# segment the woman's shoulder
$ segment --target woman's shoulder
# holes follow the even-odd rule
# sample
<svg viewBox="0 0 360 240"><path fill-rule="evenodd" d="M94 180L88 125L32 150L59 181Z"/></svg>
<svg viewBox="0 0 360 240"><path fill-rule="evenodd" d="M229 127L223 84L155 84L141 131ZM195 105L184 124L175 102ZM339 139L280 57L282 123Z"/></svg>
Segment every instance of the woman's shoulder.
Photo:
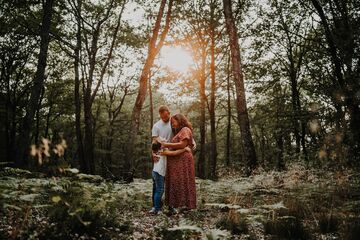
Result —
<svg viewBox="0 0 360 240"><path fill-rule="evenodd" d="M181 131L190 131L191 133L191 129L190 128L185 126L185 127L182 128Z"/></svg>
<svg viewBox="0 0 360 240"><path fill-rule="evenodd" d="M183 127L180 131L179 134L180 132L184 134L184 133L187 134L192 134L192 130L191 129L187 127Z"/></svg>

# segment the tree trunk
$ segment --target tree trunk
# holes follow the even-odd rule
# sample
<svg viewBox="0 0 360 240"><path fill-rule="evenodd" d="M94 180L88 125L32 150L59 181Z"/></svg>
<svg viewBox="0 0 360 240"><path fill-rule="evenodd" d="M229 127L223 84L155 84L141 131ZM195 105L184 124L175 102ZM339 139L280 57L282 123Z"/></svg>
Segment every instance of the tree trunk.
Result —
<svg viewBox="0 0 360 240"><path fill-rule="evenodd" d="M276 106L277 106L275 115L276 121L275 137L276 145L276 151L277 169L280 171L285 170L284 149L284 133L283 122L282 122L280 117L281 115L284 111L284 107L285 107L282 95L282 87L280 81L276 84L275 90L274 88L274 93L276 97ZM281 93L277 96L276 93Z"/></svg>
<svg viewBox="0 0 360 240"><path fill-rule="evenodd" d="M244 148L244 156L246 160L247 166L247 175L251 174L251 172L257 165L257 159L254 145L251 134L249 118L247 110L243 76L241 58L238 40L237 29L233 16L230 0L223 0L225 18L227 31L229 36L231 53L233 74L235 83L237 99L236 100L236 105L238 113L238 117L240 128L242 141Z"/></svg>
<svg viewBox="0 0 360 240"><path fill-rule="evenodd" d="M260 133L259 139L258 142L259 140L260 150L260 157L261 155L260 159L259 164L262 164L264 166L266 165L265 156L266 156L265 153L266 149L265 151L266 140L265 135L264 125L260 125L259 127ZM255 135L256 137L256 134Z"/></svg>
<svg viewBox="0 0 360 240"><path fill-rule="evenodd" d="M145 100L146 92L149 79L149 74L155 58L158 53L161 49L169 28L171 16L171 11L173 3L173 0L169 0L168 8L164 30L161 34L160 39L158 44L156 45L158 38L161 22L163 16L166 3L166 0L162 0L160 6L155 25L153 31L152 36L149 42L148 51L148 55L141 73L139 81L139 87L137 97L133 109L131 119L131 123L129 135L129 139L128 143L126 147L126 156L124 166L124 171L129 172L134 172L134 151L136 139L139 130L141 109Z"/></svg>
<svg viewBox="0 0 360 240"><path fill-rule="evenodd" d="M110 121L109 129L106 140L106 166L109 167L111 166L112 162L112 147L114 135L114 125L115 119L114 119Z"/></svg>
<svg viewBox="0 0 360 240"><path fill-rule="evenodd" d="M210 159L211 164L210 177L212 179L216 179L217 152L216 128L215 102L216 83L215 74L215 27L214 10L215 6L213 2L210 2L211 6L210 15L211 19L210 26L210 33L211 43L210 47L211 57L210 71L211 79L211 84L210 105L210 109L209 113L210 117L211 144L211 155Z"/></svg>
<svg viewBox="0 0 360 240"><path fill-rule="evenodd" d="M33 137L34 142L37 143L38 143L39 139L40 131L40 114L41 104L45 90L44 92L44 89L42 89L39 100L35 115L36 120L34 136Z"/></svg>
<svg viewBox="0 0 360 240"><path fill-rule="evenodd" d="M229 56L227 67L227 125L226 144L226 165L229 166L230 166L230 161L231 161L230 157L231 143L231 104L230 85L230 58Z"/></svg>
<svg viewBox="0 0 360 240"><path fill-rule="evenodd" d="M50 118L52 111L53 104L51 100L49 102L49 110L46 117L45 129L44 134L44 138L48 138L50 136L48 136L50 124Z"/></svg>
<svg viewBox="0 0 360 240"><path fill-rule="evenodd" d="M206 161L206 151L205 147L206 141L206 99L205 89L206 75L205 71L206 65L206 50L204 45L201 50L201 54L202 58L201 67L199 70L199 85L200 107L200 120L199 124L200 132L200 151L198 160L197 165L198 171L198 175L201 179L206 177L205 165Z"/></svg>
<svg viewBox="0 0 360 240"><path fill-rule="evenodd" d="M308 163L309 158L308 155L306 143L306 121L303 119L301 119L301 142L302 150L305 162Z"/></svg>
<svg viewBox="0 0 360 240"><path fill-rule="evenodd" d="M92 173L92 175L95 171L94 160L94 137L93 126L92 105L90 98L91 97L90 93L90 89L85 90L84 99L84 121L85 125L84 146L84 156L86 163L86 173Z"/></svg>
<svg viewBox="0 0 360 240"><path fill-rule="evenodd" d="M306 145L305 137L306 131L306 123L302 111L300 99L300 94L298 88L298 77L297 69L300 69L299 63L301 65L303 53L300 53L301 55L299 59L298 66L295 66L294 59L293 48L291 45L291 40L289 39L290 46L288 52L289 50L289 59L290 63L289 68L289 75L291 87L292 97L291 99L292 103L293 117L293 121L294 133L296 141L296 153L300 155L300 147L302 148L302 152L304 157L307 162L308 159ZM300 133L301 130L301 135Z"/></svg>
<svg viewBox="0 0 360 240"><path fill-rule="evenodd" d="M19 138L18 150L16 156L15 163L17 167L22 167L26 165L27 161L28 152L29 146L31 142L30 137L32 128L34 123L34 117L36 109L38 106L40 95L44 84L46 63L47 62L48 48L50 40L50 34L49 36L52 15L53 11L53 6L54 0L46 0L43 7L43 14L41 27L40 34L40 50L38 58L37 68L33 82L33 86L31 90L30 100L26 108L26 114L23 120L22 129Z"/></svg>
<svg viewBox="0 0 360 240"><path fill-rule="evenodd" d="M280 132L276 138L276 143L277 151L276 149L277 165L277 169L280 171L285 170L284 153L284 141L282 132Z"/></svg>
<svg viewBox="0 0 360 240"><path fill-rule="evenodd" d="M81 128L81 112L80 89L80 82L81 84L80 77L79 69L80 63L80 54L82 42L81 39L81 17L80 19L82 8L82 0L77 0L77 9L78 13L77 17L77 25L76 42L76 46L74 50L74 56L75 82L74 87L75 121L76 134L77 150L79 163L80 171L89 173L90 169L84 157L84 150L82 133Z"/></svg>
<svg viewBox="0 0 360 240"><path fill-rule="evenodd" d="M297 83L296 77L292 76L291 75L293 74L290 74L290 78L292 98L291 98L293 117L293 128L295 138L296 146L297 147L295 149L298 156L300 153L300 140L299 121L299 115L300 113L297 106L297 100L298 96Z"/></svg>
<svg viewBox="0 0 360 240"><path fill-rule="evenodd" d="M305 116L304 116L300 101L300 95L298 91L296 102L297 104L297 108L300 115L299 120L300 120L301 134L301 139L300 137L301 142L302 152L306 163L308 163L308 156L306 142L306 128L307 126Z"/></svg>
<svg viewBox="0 0 360 240"><path fill-rule="evenodd" d="M150 121L150 131L152 131L152 128L154 124L154 115L153 117L154 113L153 100L152 90L151 77L151 69L149 72L149 87L148 85L149 89L149 105Z"/></svg>

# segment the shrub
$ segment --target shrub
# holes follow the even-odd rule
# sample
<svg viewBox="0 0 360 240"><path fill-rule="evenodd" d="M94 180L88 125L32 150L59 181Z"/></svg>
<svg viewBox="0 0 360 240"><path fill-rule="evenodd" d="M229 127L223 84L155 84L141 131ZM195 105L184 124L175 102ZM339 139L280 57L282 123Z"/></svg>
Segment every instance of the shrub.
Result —
<svg viewBox="0 0 360 240"><path fill-rule="evenodd" d="M121 232L132 232L132 226L128 223L121 223L118 217L111 206L115 202L111 201L108 201L92 193L78 183L74 182L64 187L64 192L56 192L51 194L52 206L48 212L51 223L47 233L51 235L54 239L62 239L75 234L87 234L93 237L104 239L110 238L105 230L106 227L111 227L120 229Z"/></svg>
<svg viewBox="0 0 360 240"><path fill-rule="evenodd" d="M352 240L356 240L359 239L360 233L360 218L358 217L348 217L345 222L343 231L343 235L342 239Z"/></svg>
<svg viewBox="0 0 360 240"><path fill-rule="evenodd" d="M340 219L332 214L328 214L322 213L319 218L319 223L320 231L323 233L327 233L336 232L338 229L340 223Z"/></svg>
<svg viewBox="0 0 360 240"><path fill-rule="evenodd" d="M236 235L247 234L248 232L248 227L247 223L246 218L241 216L240 214L235 212L236 211L230 211L228 215L222 218L216 223L216 227L221 229L225 229L230 231L231 233Z"/></svg>
<svg viewBox="0 0 360 240"><path fill-rule="evenodd" d="M269 220L265 222L264 226L266 235L267 234L271 235L276 236L276 239L310 239L310 235L309 234L304 228L301 222L298 218L291 216L282 216L284 217L279 217L273 220Z"/></svg>

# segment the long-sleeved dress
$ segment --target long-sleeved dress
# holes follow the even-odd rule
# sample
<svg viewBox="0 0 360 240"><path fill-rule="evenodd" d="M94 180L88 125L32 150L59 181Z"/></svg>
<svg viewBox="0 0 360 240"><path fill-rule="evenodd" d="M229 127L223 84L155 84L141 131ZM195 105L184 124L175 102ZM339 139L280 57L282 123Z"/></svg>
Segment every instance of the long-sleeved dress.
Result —
<svg viewBox="0 0 360 240"><path fill-rule="evenodd" d="M168 156L167 161L167 168L165 180L165 201L166 205L177 208L180 207L185 207L189 209L196 209L196 196L195 173L195 165L193 156L191 152L185 152L175 156ZM192 138L193 140L192 132L189 128L183 127L173 138L171 142L176 143L186 139L188 140L188 146L192 149Z"/></svg>

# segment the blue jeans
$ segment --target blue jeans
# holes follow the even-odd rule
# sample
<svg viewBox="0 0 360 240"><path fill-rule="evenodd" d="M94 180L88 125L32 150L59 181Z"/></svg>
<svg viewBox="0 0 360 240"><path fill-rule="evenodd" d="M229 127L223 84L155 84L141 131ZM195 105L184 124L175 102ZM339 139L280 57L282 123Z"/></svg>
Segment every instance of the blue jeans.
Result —
<svg viewBox="0 0 360 240"><path fill-rule="evenodd" d="M156 172L153 171L152 173L153 183L153 205L156 211L160 211L161 209L161 202L162 196L164 192L164 183L165 177Z"/></svg>

